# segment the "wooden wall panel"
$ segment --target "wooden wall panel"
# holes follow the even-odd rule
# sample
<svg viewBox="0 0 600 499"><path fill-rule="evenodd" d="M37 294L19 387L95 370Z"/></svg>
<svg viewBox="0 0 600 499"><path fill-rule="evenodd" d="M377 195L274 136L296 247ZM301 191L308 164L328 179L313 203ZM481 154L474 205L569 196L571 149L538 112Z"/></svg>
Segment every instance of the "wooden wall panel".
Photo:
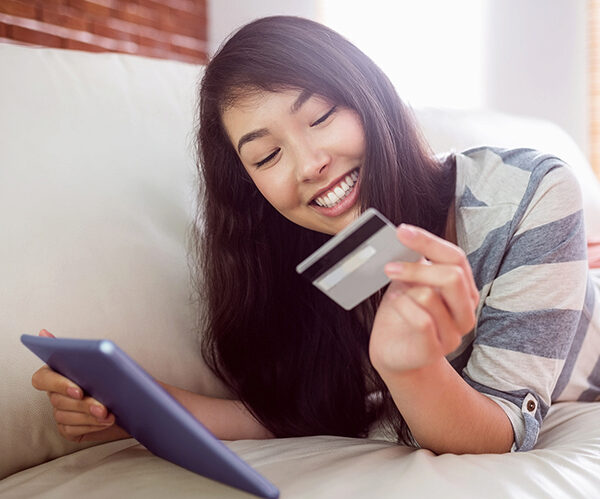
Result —
<svg viewBox="0 0 600 499"><path fill-rule="evenodd" d="M207 59L207 0L4 0L0 0L0 42L76 49L81 50L119 52L168 59L174 59L195 63L205 63Z"/></svg>

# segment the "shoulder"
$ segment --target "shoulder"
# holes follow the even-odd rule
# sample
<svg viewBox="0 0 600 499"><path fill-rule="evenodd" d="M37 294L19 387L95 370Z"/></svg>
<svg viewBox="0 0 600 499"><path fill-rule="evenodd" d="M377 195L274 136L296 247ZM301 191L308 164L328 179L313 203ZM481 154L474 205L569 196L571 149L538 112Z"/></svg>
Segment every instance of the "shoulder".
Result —
<svg viewBox="0 0 600 499"><path fill-rule="evenodd" d="M457 154L456 218L457 222L457 236L459 244L469 256L475 271L479 269L485 276L480 276L484 283L491 279L490 256L495 254L499 262L515 238L533 229L539 229L529 235L540 235L552 231L556 236L565 231L573 234L582 231L582 197L578 181L570 167L558 157L530 149L503 149L488 147L481 147Z"/></svg>
<svg viewBox="0 0 600 499"><path fill-rule="evenodd" d="M499 204L511 204L523 207L530 204L534 198L551 191L557 197L568 196L570 206L581 205L581 190L577 178L572 170L566 163L556 156L532 149L505 149L486 146L467 150L457 154L457 187L456 192L458 206L491 206Z"/></svg>
<svg viewBox="0 0 600 499"><path fill-rule="evenodd" d="M544 163L550 162L553 163L557 162L565 164L564 162L554 155L530 148L503 148L491 146L482 146L468 149L460 153L460 155L470 158L471 160L481 164L496 164L500 163L527 171L531 172Z"/></svg>

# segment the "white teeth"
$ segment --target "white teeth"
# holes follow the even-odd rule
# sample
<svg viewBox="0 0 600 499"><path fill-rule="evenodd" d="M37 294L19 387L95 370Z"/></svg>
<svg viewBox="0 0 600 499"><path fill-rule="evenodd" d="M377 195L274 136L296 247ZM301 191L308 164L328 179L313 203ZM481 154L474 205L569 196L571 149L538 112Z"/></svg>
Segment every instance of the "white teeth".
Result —
<svg viewBox="0 0 600 499"><path fill-rule="evenodd" d="M325 195L317 198L314 201L318 206L330 208L332 207L346 197L351 190L358 178L358 173L355 171L345 177L341 182Z"/></svg>

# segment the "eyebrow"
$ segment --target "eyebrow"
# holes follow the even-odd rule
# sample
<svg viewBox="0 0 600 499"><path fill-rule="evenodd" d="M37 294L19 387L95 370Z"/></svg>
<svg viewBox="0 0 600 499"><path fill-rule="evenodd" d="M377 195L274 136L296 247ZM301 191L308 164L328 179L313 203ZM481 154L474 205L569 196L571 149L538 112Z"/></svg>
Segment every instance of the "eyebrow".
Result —
<svg viewBox="0 0 600 499"><path fill-rule="evenodd" d="M256 139L264 137L270 133L267 128L261 128L245 134L239 139L237 146L238 153L242 152L241 151L241 147L248 142L252 141ZM291 113L294 114L299 111L302 106L313 94L313 93L307 90L302 90L302 91L296 100L295 100L290 109Z"/></svg>
<svg viewBox="0 0 600 499"><path fill-rule="evenodd" d="M306 90L302 90L302 91L291 107L291 111L293 114L297 112L301 107L313 94L311 91Z"/></svg>
<svg viewBox="0 0 600 499"><path fill-rule="evenodd" d="M264 137L270 133L267 128L261 128L243 135L240 139L237 146L238 153L242 152L241 151L241 147L248 142L252 141L258 138Z"/></svg>

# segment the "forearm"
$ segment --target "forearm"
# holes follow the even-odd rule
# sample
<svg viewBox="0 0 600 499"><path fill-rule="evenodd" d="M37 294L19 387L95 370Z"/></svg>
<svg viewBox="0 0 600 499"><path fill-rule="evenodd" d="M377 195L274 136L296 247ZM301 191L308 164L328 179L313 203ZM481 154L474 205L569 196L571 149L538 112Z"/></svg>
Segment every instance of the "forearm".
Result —
<svg viewBox="0 0 600 499"><path fill-rule="evenodd" d="M214 398L198 394L159 382L162 386L219 439L225 440L258 439L274 438L273 434L263 426L254 418L240 401Z"/></svg>
<svg viewBox="0 0 600 499"><path fill-rule="evenodd" d="M414 438L422 448L426 448L438 454L445 453L504 453L510 450L514 437L511 423L505 413L496 403L467 384L444 357L434 364L402 375L391 375L384 377L393 399L408 425Z"/></svg>

